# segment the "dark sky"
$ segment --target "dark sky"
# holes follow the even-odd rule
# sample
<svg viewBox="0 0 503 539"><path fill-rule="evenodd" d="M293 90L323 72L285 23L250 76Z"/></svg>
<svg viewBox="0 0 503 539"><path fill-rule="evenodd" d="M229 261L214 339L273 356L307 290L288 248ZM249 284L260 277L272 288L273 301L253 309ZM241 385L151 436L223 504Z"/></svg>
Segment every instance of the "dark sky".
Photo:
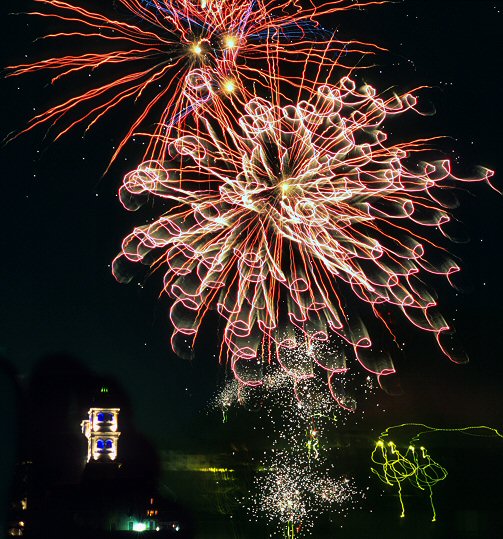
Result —
<svg viewBox="0 0 503 539"><path fill-rule="evenodd" d="M105 177L101 177L127 118L112 114L83 138L77 130L56 143L46 138L42 127L2 148L2 237L0 353L19 380L26 384L30 374L45 356L65 352L92 372L114 378L130 397L137 427L156 445L195 447L200 442L191 425L220 420L200 413L222 376L214 358L213 342L204 331L196 359L191 363L176 358L170 350L167 302L157 298L159 280L153 279L142 286L118 284L111 275L110 266L123 238L136 223L134 215L125 213L116 196L123 174L136 165L137 148L125 153ZM468 172L478 164L503 171L501 144L501 32L503 1L406 0L395 4L356 12L324 23L326 27L339 27L342 35L378 42L391 50L379 59L380 65L359 77L382 89L395 85L402 90L421 84L432 86L421 98L438 110L436 115L418 121L402 117L405 136L450 135L441 147L451 156L460 156L460 172ZM503 212L503 198L485 185L473 185L470 195L461 193L460 226L471 239L469 244L451 244L452 252L463 259L463 293L457 296L445 287L438 288L446 311L455 313L460 332L471 357L470 365L457 367L446 360L425 337L408 330L409 346L398 364L406 394L397 401L379 393L374 402L382 402L390 411L384 423L432 418L440 422L497 424L502 418L501 398L503 310L501 236ZM5 133L22 127L32 113L74 94L71 85L51 86L47 73L8 81L2 82L2 128ZM29 1L2 1L4 65L44 56L43 43L31 41L45 29L27 17L6 16L10 11L22 11ZM494 183L503 189L499 175ZM6 367L0 374L8 379Z"/></svg>

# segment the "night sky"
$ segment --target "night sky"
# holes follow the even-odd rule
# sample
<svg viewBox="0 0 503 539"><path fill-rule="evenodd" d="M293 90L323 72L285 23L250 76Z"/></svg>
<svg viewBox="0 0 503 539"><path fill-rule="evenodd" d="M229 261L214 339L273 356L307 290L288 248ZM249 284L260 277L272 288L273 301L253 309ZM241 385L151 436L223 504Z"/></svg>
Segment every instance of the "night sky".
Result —
<svg viewBox="0 0 503 539"><path fill-rule="evenodd" d="M2 147L2 236L0 352L0 403L8 411L5 436L16 440L16 387L27 389L34 374L47 383L47 393L61 391L61 381L40 374L64 358L88 379L101 376L118 385L129 398L136 428L154 448L201 452L219 446L222 438L247 439L246 424L223 427L218 416L206 413L205 406L225 376L216 359L215 321L210 320L203 330L192 363L176 358L169 347L168 299L158 297L160 279L155 276L126 286L115 282L109 267L124 237L139 220L122 208L116 194L124 174L139 164L141 145L131 144L104 177L108 161L128 124L130 111L127 105L104 119L85 135L77 129L54 143L43 126ZM340 29L340 35L379 43L391 51L379 57L378 65L357 77L383 90L393 85L402 90L424 84L432 87L420 95L422 103L437 110L434 116L415 118L413 114L401 116L400 137L449 135L438 147L457 164L460 177L481 164L497 171L493 184L502 190L501 109L501 47L502 1L409 0L343 15L323 22L325 27ZM462 205L456 212L458 232L470 241L447 246L463 262L458 291L436 282L444 314L455 317L457 329L472 362L458 367L444 358L429 338L403 325L407 346L396 362L404 394L393 398L381 392L365 404L368 419L359 425L362 431L407 421L429 421L439 425L503 425L502 376L503 293L501 236L503 213L503 197L484 184L473 184L468 192L458 193ZM47 72L2 82L2 134L22 128L31 115L75 93L71 83L52 86ZM32 40L48 31L41 21L7 13L27 9L29 1L5 0L2 4L4 66L44 57L52 47ZM7 460L13 458L14 442L4 449ZM223 428L236 430L224 435Z"/></svg>

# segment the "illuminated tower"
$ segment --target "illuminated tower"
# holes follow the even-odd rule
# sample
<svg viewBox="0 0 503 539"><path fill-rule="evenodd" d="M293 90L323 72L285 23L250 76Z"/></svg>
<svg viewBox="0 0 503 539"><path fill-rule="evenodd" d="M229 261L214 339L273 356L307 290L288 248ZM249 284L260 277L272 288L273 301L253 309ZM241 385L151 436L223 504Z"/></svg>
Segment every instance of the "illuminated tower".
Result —
<svg viewBox="0 0 503 539"><path fill-rule="evenodd" d="M88 441L88 448L87 461L104 462L115 461L118 453L118 440L121 433L118 431L118 419L120 408L110 407L91 407L88 413L88 419L82 421L81 425L83 434L85 435ZM102 387L100 393L108 393L108 388Z"/></svg>

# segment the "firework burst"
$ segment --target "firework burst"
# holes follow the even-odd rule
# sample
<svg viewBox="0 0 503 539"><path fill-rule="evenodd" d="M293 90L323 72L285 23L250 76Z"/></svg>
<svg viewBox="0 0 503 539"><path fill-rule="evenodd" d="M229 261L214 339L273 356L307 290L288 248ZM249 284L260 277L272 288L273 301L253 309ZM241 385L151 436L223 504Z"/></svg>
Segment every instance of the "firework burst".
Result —
<svg viewBox="0 0 503 539"><path fill-rule="evenodd" d="M55 126L56 139L80 124L87 130L113 109L127 102L134 103L135 118L116 150L113 160L139 128L149 129L149 143L144 156L165 159L165 138L192 110L185 93L186 75L192 69L204 68L211 76L213 91L228 94L237 89L249 96L267 83L270 67L266 58L277 57L290 63L303 64L317 46L329 45L341 66L345 64L347 55L353 53L358 60L363 53L375 53L380 48L366 43L336 40L314 22L319 16L382 2L338 0L325 3L323 7L301 6L301 2L252 0L118 0L116 9L102 7L103 12L95 12L70 2L55 0L34 0L42 9L29 14L47 19L56 24L63 24L61 31L46 35L44 39L58 39L81 40L89 52L60 56L7 68L11 77L41 71L53 72L52 83L71 77L82 88L82 75L89 75L95 83L89 85L87 90L52 107L33 118L25 132L40 124Z"/></svg>
<svg viewBox="0 0 503 539"><path fill-rule="evenodd" d="M228 351L234 373L243 384L258 385L263 360L273 354L282 365L282 351L305 345L308 356L314 342L330 340L341 344L337 353L323 357L312 353L309 361L330 378L346 371L345 356L348 348L365 369L380 376L394 372L389 356L372 348L372 341L362 324L349 314L346 299L355 297L370 306L376 318L386 325L382 307L395 306L418 328L433 333L444 353L454 361L461 361L450 344L451 328L436 310L436 300L424 285L421 277L434 273L449 278L460 268L430 236L446 236L445 227L450 220L450 205L443 200L443 192L461 182L488 180L493 172L483 168L475 178L459 179L452 174L450 161L418 162L416 154L431 150L433 138L390 145L382 125L388 118L416 110L417 99L411 92L382 99L370 85L359 88L347 76L338 84L304 88L308 98L282 106L258 97L247 102L238 121L219 124L201 115L198 132L189 130L170 144L171 162L148 161L126 176L120 195L124 204L133 210L149 199L163 201L163 215L150 224L136 228L123 242L122 252L113 265L116 276L123 280L123 262L143 262L155 268L165 268L164 289L172 298L173 347L180 356L191 356L199 326L209 309L216 309L224 321L223 348ZM313 372L297 372L284 365L294 377L312 376Z"/></svg>

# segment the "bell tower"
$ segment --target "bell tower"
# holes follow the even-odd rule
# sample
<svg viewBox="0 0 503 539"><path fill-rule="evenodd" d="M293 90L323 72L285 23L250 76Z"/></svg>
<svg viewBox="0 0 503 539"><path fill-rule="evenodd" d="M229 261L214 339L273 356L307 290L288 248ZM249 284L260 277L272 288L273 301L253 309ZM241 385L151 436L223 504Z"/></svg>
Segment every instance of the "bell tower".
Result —
<svg viewBox="0 0 503 539"><path fill-rule="evenodd" d="M82 432L88 440L88 445L87 462L112 462L117 459L118 451L118 441L121 433L118 429L118 419L120 408L107 406L101 407L96 407L89 408L88 415L88 419L83 420L81 424ZM100 391L101 396L105 397L108 393L108 387L102 387Z"/></svg>

